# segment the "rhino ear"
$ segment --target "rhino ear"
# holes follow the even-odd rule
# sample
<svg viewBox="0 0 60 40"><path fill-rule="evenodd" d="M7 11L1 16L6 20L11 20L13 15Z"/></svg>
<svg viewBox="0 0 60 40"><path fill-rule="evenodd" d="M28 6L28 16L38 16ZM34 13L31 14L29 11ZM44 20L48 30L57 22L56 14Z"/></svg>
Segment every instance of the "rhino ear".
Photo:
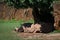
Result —
<svg viewBox="0 0 60 40"><path fill-rule="evenodd" d="M31 27L32 29L34 26L34 24L32 24Z"/></svg>
<svg viewBox="0 0 60 40"><path fill-rule="evenodd" d="M25 29L24 25L23 27L22 25L23 29Z"/></svg>

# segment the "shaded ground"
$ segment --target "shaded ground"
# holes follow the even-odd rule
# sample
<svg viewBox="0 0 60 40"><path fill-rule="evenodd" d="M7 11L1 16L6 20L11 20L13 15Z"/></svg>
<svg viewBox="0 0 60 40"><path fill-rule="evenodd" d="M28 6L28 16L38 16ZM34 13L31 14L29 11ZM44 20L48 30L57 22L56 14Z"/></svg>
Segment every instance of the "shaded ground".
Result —
<svg viewBox="0 0 60 40"><path fill-rule="evenodd" d="M22 38L26 40L31 39L31 40L34 39L38 40L36 39L41 40L39 39L44 40L60 40L60 33L49 34L37 33L18 33L18 35L21 39Z"/></svg>

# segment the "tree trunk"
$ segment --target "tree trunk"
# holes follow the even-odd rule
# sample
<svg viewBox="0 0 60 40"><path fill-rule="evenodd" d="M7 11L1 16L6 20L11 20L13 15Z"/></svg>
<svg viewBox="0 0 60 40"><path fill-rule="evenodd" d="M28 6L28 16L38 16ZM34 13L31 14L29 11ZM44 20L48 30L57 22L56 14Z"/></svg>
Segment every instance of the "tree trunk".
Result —
<svg viewBox="0 0 60 40"><path fill-rule="evenodd" d="M47 10L42 9L44 10L40 10L40 14L38 8L36 7L33 8L33 13L32 14L34 18L34 23L37 23L42 25L41 30L43 33L47 33L53 31L54 29L54 18L52 14L46 9Z"/></svg>

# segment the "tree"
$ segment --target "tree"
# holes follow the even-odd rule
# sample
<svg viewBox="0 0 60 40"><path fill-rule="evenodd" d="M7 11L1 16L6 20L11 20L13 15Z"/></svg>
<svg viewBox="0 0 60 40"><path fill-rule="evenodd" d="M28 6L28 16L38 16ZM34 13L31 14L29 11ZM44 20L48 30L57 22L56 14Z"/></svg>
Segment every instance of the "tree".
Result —
<svg viewBox="0 0 60 40"><path fill-rule="evenodd" d="M42 30L42 32L47 32L47 31L45 31L48 28L45 26L50 25L48 26L49 28L48 29L49 31L48 32L50 32L54 30L54 26L53 25L54 25L54 17L53 18L52 11L53 11L53 7L52 5L54 0L7 0L7 3L9 3L10 5L13 6L18 9L18 8L28 8L28 7L31 7L33 9L33 12L32 14L34 18L34 23L39 23L39 24L42 24L43 27L41 29L44 29L44 30ZM45 27L43 28L43 27ZM44 28L45 28L45 29Z"/></svg>

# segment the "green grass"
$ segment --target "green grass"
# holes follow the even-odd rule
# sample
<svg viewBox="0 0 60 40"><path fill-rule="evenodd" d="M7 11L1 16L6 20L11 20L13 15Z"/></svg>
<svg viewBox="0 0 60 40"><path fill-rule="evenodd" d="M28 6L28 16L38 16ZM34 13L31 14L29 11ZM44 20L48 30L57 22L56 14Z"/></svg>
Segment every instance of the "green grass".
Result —
<svg viewBox="0 0 60 40"><path fill-rule="evenodd" d="M60 33L60 30L53 30L55 31L51 32L52 33Z"/></svg>
<svg viewBox="0 0 60 40"><path fill-rule="evenodd" d="M3 21L5 20L0 20L0 40L24 40L16 35L18 34L14 32L13 31L15 27L20 27L20 23L21 24L25 22L33 23L35 21L31 20L27 21L21 20L17 21L15 20ZM60 33L60 30L55 30L54 32L50 32L53 33Z"/></svg>
<svg viewBox="0 0 60 40"><path fill-rule="evenodd" d="M22 38L18 37L16 32L15 34L13 31L15 27L20 27L20 23L21 24L25 22L33 22L33 20L26 21L20 20L19 21L13 20L8 21L0 20L0 40L22 40Z"/></svg>

